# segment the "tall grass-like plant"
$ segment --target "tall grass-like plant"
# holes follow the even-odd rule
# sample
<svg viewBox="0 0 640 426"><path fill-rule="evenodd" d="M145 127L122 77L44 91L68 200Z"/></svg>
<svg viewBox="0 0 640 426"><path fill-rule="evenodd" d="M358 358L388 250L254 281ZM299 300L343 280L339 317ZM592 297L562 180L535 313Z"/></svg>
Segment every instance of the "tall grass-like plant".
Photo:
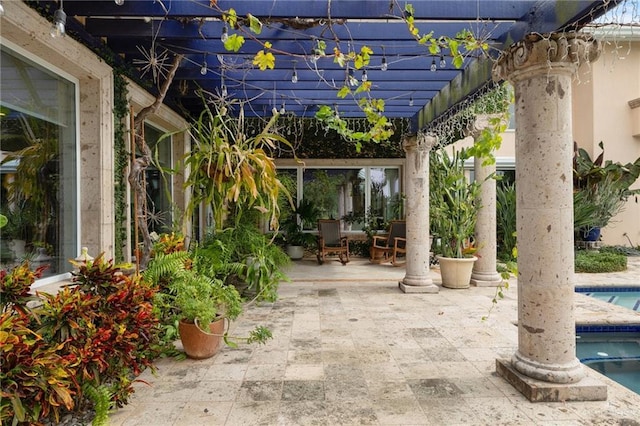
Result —
<svg viewBox="0 0 640 426"><path fill-rule="evenodd" d="M513 254L513 250L516 246L516 188L515 183L505 184L498 183L496 190L497 236L498 250L498 257L506 261L515 260Z"/></svg>

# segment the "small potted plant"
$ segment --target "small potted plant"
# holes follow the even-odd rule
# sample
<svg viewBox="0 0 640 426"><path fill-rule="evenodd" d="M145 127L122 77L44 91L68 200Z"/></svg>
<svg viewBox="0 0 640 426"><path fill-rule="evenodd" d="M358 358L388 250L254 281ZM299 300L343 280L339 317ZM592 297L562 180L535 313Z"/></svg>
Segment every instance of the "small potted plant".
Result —
<svg viewBox="0 0 640 426"><path fill-rule="evenodd" d="M315 205L306 199L302 199L298 205L283 222L282 231L283 229L286 252L292 260L298 260L303 258L305 249L315 243L316 237L314 234L303 231L305 225L313 224L318 218L320 214Z"/></svg>
<svg viewBox="0 0 640 426"><path fill-rule="evenodd" d="M442 278L442 285L449 288L468 288L474 263L478 258L472 255L475 251L472 242L477 218L477 214L480 207L479 201L480 183L467 181L464 171L464 162L469 156L464 149L450 156L443 152L433 152L431 161L432 174L430 200L431 205L430 220L434 231L439 242L434 248L440 267Z"/></svg>
<svg viewBox="0 0 640 426"><path fill-rule="evenodd" d="M143 275L144 278L160 287L156 302L166 322L172 322L177 318L180 338L185 352L190 358L201 359L213 356L218 350L221 340L230 345L234 345L227 331L228 322L237 318L243 310L243 300L235 287L227 284L212 272L207 258L201 254L197 246L189 250L184 249L183 237L172 235L162 236L159 242L154 245L153 256ZM271 333L263 327L256 327L247 338L241 338L248 342L262 342L271 337Z"/></svg>

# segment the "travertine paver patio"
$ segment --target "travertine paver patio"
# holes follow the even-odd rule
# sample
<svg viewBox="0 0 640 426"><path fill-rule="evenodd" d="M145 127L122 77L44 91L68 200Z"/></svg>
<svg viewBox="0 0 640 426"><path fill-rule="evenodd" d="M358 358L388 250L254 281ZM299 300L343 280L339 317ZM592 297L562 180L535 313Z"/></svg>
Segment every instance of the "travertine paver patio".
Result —
<svg viewBox="0 0 640 426"><path fill-rule="evenodd" d="M270 326L275 338L263 346L225 347L210 360L160 360L157 375L144 373L130 404L111 415L111 425L498 425L590 425L611 424L640 425L640 396L586 368L590 375L595 375L608 384L608 400L600 402L531 403L495 373L495 359L511 357L517 345L516 285L512 286L485 322L480 319L488 312L495 289L473 287L466 290L440 289L439 294L403 294L396 283L404 276L404 268L373 264L357 259L345 266L333 261L320 266L311 260L298 261L289 274L293 281L281 285L278 302L249 309L234 325L234 332L241 334L259 324ZM577 294L577 322L640 323L640 314ZM578 283L640 285L640 258L630 258L630 270L622 274L588 275L578 274ZM435 282L439 281L437 269L432 271Z"/></svg>

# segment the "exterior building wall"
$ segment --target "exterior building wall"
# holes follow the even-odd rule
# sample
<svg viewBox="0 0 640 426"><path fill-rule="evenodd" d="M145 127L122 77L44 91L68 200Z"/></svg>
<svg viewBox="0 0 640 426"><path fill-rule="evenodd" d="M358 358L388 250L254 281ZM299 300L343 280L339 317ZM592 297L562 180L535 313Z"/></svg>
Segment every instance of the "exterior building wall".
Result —
<svg viewBox="0 0 640 426"><path fill-rule="evenodd" d="M21 1L3 2L5 12L1 19L0 40L13 44L33 57L42 59L77 79L79 87L78 124L80 183L79 193L80 213L80 245L88 247L90 254L104 252L107 258L113 257L115 244L114 175L113 72L111 67L87 48L70 37L52 38L49 33L51 23ZM148 121L160 124L169 131L186 129L186 121L170 109L163 105L156 114L150 117ZM136 111L152 103L153 97L131 82L128 87L130 101ZM174 158L181 158L188 146L188 138L184 132L174 136ZM174 192L178 206L184 206L185 195L182 189L182 182L174 182Z"/></svg>
<svg viewBox="0 0 640 426"><path fill-rule="evenodd" d="M640 157L640 135L634 136L638 118L635 111L629 106L629 101L640 98L640 41L637 36L634 41L623 41L623 37L616 41L604 40L602 53L600 59L591 65L582 67L573 87L573 118L574 140L593 157L598 156L601 151L597 144L604 142L605 154L603 159L626 164ZM608 226L602 230L602 240L606 245L629 245L629 239L634 246L640 245L640 198L631 197L627 202L624 211L614 217ZM640 188L639 180L632 188Z"/></svg>

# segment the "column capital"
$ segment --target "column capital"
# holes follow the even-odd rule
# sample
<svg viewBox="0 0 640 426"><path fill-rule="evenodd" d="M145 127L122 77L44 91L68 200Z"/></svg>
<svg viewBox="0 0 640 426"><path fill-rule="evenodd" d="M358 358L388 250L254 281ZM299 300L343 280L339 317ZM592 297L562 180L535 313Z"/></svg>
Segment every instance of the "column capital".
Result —
<svg viewBox="0 0 640 426"><path fill-rule="evenodd" d="M590 36L576 33L553 33L544 35L534 34L529 34L522 40L510 46L507 50L503 52L494 65L492 72L495 81L504 80L516 81L540 74L564 72L574 73L580 64L595 61L600 55L600 42Z"/></svg>
<svg viewBox="0 0 640 426"><path fill-rule="evenodd" d="M484 129L491 127L491 120L501 118L502 114L495 113L497 114L480 114L476 115L474 119L467 127L464 132L465 136L472 136L474 140L478 138Z"/></svg>
<svg viewBox="0 0 640 426"><path fill-rule="evenodd" d="M403 140L402 146L405 152L412 151L412 150L429 151L436 145L438 141L437 137L427 133L419 132L418 134L414 134L405 136Z"/></svg>

